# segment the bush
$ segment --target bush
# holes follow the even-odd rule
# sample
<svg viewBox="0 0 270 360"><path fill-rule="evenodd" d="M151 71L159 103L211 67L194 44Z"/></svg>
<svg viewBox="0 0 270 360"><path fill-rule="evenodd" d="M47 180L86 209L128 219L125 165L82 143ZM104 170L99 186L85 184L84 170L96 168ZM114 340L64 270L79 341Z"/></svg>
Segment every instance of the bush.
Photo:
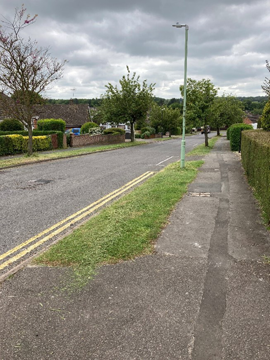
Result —
<svg viewBox="0 0 270 360"><path fill-rule="evenodd" d="M53 130L64 132L65 132L66 124L64 120L60 119L44 119L42 120L38 120L37 122L38 130L42 131Z"/></svg>
<svg viewBox="0 0 270 360"><path fill-rule="evenodd" d="M113 135L117 135L121 134L121 135L125 134L125 130L121 128L108 128L110 129L105 129L104 132L105 135L111 134Z"/></svg>
<svg viewBox="0 0 270 360"><path fill-rule="evenodd" d="M137 134L139 133L135 134L135 138L141 138L141 134Z"/></svg>
<svg viewBox="0 0 270 360"><path fill-rule="evenodd" d="M150 131L145 131L145 132L141 134L141 137L142 139L149 138L151 134Z"/></svg>
<svg viewBox="0 0 270 360"><path fill-rule="evenodd" d="M33 144L33 151L40 151L51 150L52 148L52 144L51 137L49 136L35 136L32 138ZM23 139L22 151L25 152L27 152L28 146L28 142L29 138L28 136L24 136Z"/></svg>
<svg viewBox="0 0 270 360"><path fill-rule="evenodd" d="M144 132L149 132L151 136L152 135L156 133L156 132L155 128L148 126L141 129L141 134L146 133Z"/></svg>
<svg viewBox="0 0 270 360"><path fill-rule="evenodd" d="M1 122L0 123L0 131L9 131L24 130L24 126L23 125L19 120L15 119L6 119Z"/></svg>
<svg viewBox="0 0 270 360"><path fill-rule="evenodd" d="M89 131L89 135L93 136L94 135L102 135L103 133L103 129L102 129L99 127L93 127L95 128L90 128Z"/></svg>
<svg viewBox="0 0 270 360"><path fill-rule="evenodd" d="M263 110L263 112L261 118L261 125L264 131L270 131L270 99L266 104Z"/></svg>
<svg viewBox="0 0 270 360"><path fill-rule="evenodd" d="M230 140L230 126L227 130L227 140Z"/></svg>
<svg viewBox="0 0 270 360"><path fill-rule="evenodd" d="M267 223L270 225L270 188L269 184L270 174L270 132L259 130L255 130L253 131L244 131L242 135L242 139L241 154L243 166L245 170L248 180L249 184L254 188L257 196L261 204Z"/></svg>
<svg viewBox="0 0 270 360"><path fill-rule="evenodd" d="M93 122L88 122L84 123L81 127L81 134L89 133L89 129L92 128L98 127L100 126Z"/></svg>
<svg viewBox="0 0 270 360"><path fill-rule="evenodd" d="M253 130L253 129L252 125L249 125L241 123L239 124L233 124L229 129L230 145L231 151L239 151L241 146L241 134L242 130Z"/></svg>

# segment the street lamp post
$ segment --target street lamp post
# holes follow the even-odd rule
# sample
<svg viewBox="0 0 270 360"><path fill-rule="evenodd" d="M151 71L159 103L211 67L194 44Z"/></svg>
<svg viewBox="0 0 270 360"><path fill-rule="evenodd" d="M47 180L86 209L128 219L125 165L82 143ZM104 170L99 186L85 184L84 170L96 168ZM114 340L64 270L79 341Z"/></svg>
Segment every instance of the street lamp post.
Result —
<svg viewBox="0 0 270 360"><path fill-rule="evenodd" d="M185 24L184 25L182 24L176 23L176 25L172 25L173 27L180 28L185 27L185 53L184 72L184 94L183 113L183 121L182 128L183 126L182 133L181 152L181 168L185 168L185 126L186 106L186 95L187 75L187 62L188 42L188 34L189 26Z"/></svg>

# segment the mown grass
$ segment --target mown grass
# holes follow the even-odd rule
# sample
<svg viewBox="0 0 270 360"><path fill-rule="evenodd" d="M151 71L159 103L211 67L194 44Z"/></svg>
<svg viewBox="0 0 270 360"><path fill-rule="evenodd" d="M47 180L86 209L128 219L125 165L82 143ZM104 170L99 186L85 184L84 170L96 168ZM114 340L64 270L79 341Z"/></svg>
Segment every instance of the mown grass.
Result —
<svg viewBox="0 0 270 360"><path fill-rule="evenodd" d="M210 146L206 147L204 143L199 145L191 151L186 154L187 157L192 156L197 156L195 155L202 156L208 154L213 148L215 144L219 138L219 137L216 136L210 139L209 138L208 145Z"/></svg>
<svg viewBox="0 0 270 360"><path fill-rule="evenodd" d="M152 253L154 242L165 225L172 210L187 190L187 186L196 176L198 168L202 165L203 161L187 162L184 169L180 168L179 162L170 165L106 209L52 247L45 253L36 259L34 263L55 266L71 266L75 269L75 273L81 278L83 283L91 276L98 265L109 263L115 263L121 260L128 260L138 256Z"/></svg>

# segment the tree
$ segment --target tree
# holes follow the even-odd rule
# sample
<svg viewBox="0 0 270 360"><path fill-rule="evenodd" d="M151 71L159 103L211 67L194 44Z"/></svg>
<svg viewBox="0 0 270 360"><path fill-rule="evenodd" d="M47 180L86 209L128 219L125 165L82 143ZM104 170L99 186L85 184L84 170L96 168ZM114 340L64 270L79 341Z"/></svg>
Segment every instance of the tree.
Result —
<svg viewBox="0 0 270 360"><path fill-rule="evenodd" d="M61 78L65 61L61 63L51 57L48 50L38 47L37 42L31 39L25 40L20 36L21 30L35 22L37 15L31 18L30 15L26 15L26 10L23 5L20 10L16 9L14 19L11 21L5 19L0 21L4 24L0 27L0 91L7 96L0 96L0 104L4 111L5 116L17 119L27 128L29 137L28 146L28 154L32 155L32 119L41 112L40 99L40 95L52 82ZM34 104L38 98L39 104Z"/></svg>
<svg viewBox="0 0 270 360"><path fill-rule="evenodd" d="M270 131L270 99L266 104L264 108L263 113L261 119L261 124L262 128L266 131Z"/></svg>
<svg viewBox="0 0 270 360"><path fill-rule="evenodd" d="M107 122L119 124L122 123L130 124L131 128L131 141L134 142L135 140L134 125L137 120L146 117L148 111L151 105L153 97L152 91L153 92L155 84L150 84L148 87L146 80L143 81L142 86L139 82L139 78L134 71L132 76L130 75L130 71L127 65L127 76L123 76L121 80L119 80L120 85L120 89L110 83L106 86L107 90L105 95L103 97L102 103L103 119Z"/></svg>
<svg viewBox="0 0 270 360"><path fill-rule="evenodd" d="M266 76L263 84L262 87L263 91L264 90L268 97L270 97L270 81ZM266 62L266 67L269 72L270 72L270 65L267 59Z"/></svg>
<svg viewBox="0 0 270 360"><path fill-rule="evenodd" d="M230 95L226 96L225 94L221 97L215 98L210 108L209 120L209 124L213 127L217 129L217 135L220 136L220 128L224 126L228 127L235 123L242 123L244 118L243 105L241 101L236 99L236 97Z"/></svg>
<svg viewBox="0 0 270 360"><path fill-rule="evenodd" d="M199 81L194 80L188 77L187 82L187 87L186 91L187 99L187 108L186 106L187 114L187 119L191 120L197 123L199 120L202 124L206 128L207 123L210 112L210 108L217 94L218 89L216 89L209 79L203 79ZM208 146L208 136L207 131L204 131L205 137L205 146ZM180 86L180 90L183 97L184 90L184 86Z"/></svg>
<svg viewBox="0 0 270 360"><path fill-rule="evenodd" d="M169 107L165 106L159 106L155 104L153 104L150 114L150 125L155 128L157 132L162 132L164 133L169 132L170 135L177 132L177 128L180 127L181 115L178 109L173 109Z"/></svg>

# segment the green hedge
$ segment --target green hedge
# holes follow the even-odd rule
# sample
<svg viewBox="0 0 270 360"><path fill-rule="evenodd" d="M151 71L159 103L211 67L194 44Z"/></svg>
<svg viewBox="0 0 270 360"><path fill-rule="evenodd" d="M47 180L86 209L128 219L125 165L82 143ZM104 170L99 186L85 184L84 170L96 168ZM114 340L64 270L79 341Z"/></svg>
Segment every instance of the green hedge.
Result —
<svg viewBox="0 0 270 360"><path fill-rule="evenodd" d="M4 120L0 122L0 131L9 131L24 130L24 126L23 125L19 120L15 119L4 119Z"/></svg>
<svg viewBox="0 0 270 360"><path fill-rule="evenodd" d="M242 135L241 154L243 166L245 170L249 183L255 190L261 204L267 223L270 224L270 154L270 132L259 130L252 131L244 131Z"/></svg>
<svg viewBox="0 0 270 360"><path fill-rule="evenodd" d="M33 132L33 136L42 136L54 134L57 134L58 142L58 148L63 148L63 141L64 133L61 131L52 131L54 130L46 131L41 131L34 129ZM19 134L23 136L28 136L28 131L24 130L22 131L0 131L0 136L3 135Z"/></svg>
<svg viewBox="0 0 270 360"><path fill-rule="evenodd" d="M121 128L108 128L110 129L105 129L103 133L106 135L111 134L115 135L116 134L121 134L121 135L125 134L125 130Z"/></svg>
<svg viewBox="0 0 270 360"><path fill-rule="evenodd" d="M156 133L156 132L155 128L148 126L141 129L141 135L145 133L145 132L149 132L151 136L152 135Z"/></svg>
<svg viewBox="0 0 270 360"><path fill-rule="evenodd" d="M240 150L241 144L241 134L242 130L253 130L253 129L252 125L249 125L241 123L239 124L233 124L229 129L229 135L230 145L231 151L236 151Z"/></svg>
<svg viewBox="0 0 270 360"><path fill-rule="evenodd" d="M99 127L99 125L93 122L88 122L84 123L81 127L81 134L89 133L89 129L92 128Z"/></svg>
<svg viewBox="0 0 270 360"><path fill-rule="evenodd" d="M13 155L19 153L27 152L28 146L28 141L29 137L28 136L24 136L17 134L12 134L10 135L1 135L0 138L0 155ZM49 136L34 136L33 139L33 151L38 151L51 150L52 148L52 144L51 137Z"/></svg>
<svg viewBox="0 0 270 360"><path fill-rule="evenodd" d="M64 120L60 119L43 119L37 121L38 130L43 131L53 130L65 132L66 124Z"/></svg>

